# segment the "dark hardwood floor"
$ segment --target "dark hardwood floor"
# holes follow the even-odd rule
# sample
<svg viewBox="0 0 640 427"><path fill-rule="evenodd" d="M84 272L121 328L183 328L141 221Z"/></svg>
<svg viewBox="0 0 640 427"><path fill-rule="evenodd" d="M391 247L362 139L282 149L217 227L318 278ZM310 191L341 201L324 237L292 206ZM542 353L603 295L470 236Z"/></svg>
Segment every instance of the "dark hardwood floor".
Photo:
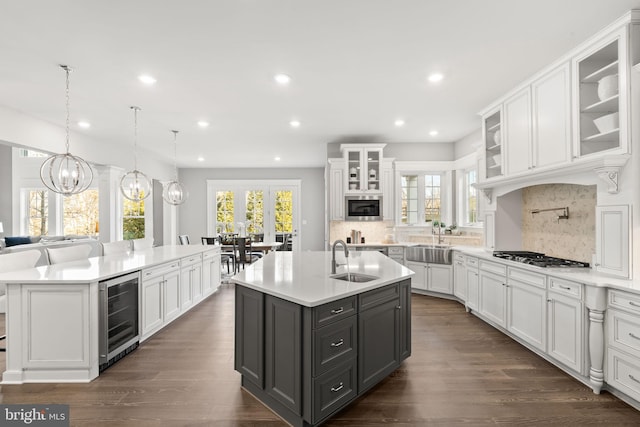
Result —
<svg viewBox="0 0 640 427"><path fill-rule="evenodd" d="M640 413L608 393L596 395L588 388L464 310L459 303L423 296L413 295L413 353L401 368L358 401L338 414L326 426L365 426L388 425L414 426L539 425L579 425L640 426ZM117 363L90 384L36 384L0 386L0 402L5 403L55 403L70 404L71 426L282 426L286 424L240 388L240 377L233 369L233 285L226 285L220 291L147 341L133 353ZM0 368L4 370L4 353L0 353ZM4 329L4 317L0 326Z"/></svg>

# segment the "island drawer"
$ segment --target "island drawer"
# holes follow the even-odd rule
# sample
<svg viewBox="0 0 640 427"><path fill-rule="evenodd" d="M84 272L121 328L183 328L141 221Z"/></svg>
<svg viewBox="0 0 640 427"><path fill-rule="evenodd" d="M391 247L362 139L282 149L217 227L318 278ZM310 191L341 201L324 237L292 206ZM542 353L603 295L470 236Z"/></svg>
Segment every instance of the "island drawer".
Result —
<svg viewBox="0 0 640 427"><path fill-rule="evenodd" d="M169 272L177 270L181 266L178 260L172 262L159 265L151 268L143 269L142 272L142 280L148 279L156 276L163 275Z"/></svg>
<svg viewBox="0 0 640 427"><path fill-rule="evenodd" d="M398 284L386 286L362 293L360 296L359 307L359 311L365 310L390 301L401 298L400 297Z"/></svg>
<svg viewBox="0 0 640 427"><path fill-rule="evenodd" d="M312 423L315 424L330 415L357 396L357 376L356 361L352 360L327 372L321 376L313 380L313 391L314 389Z"/></svg>
<svg viewBox="0 0 640 427"><path fill-rule="evenodd" d="M357 356L357 316L351 316L342 320L323 327L313 331L313 340L314 344L313 357L313 375L316 376L320 375L341 363Z"/></svg>
<svg viewBox="0 0 640 427"><path fill-rule="evenodd" d="M181 267L185 267L193 265L202 262L202 254L196 254L191 256L180 259Z"/></svg>
<svg viewBox="0 0 640 427"><path fill-rule="evenodd" d="M346 298L330 302L313 308L313 328L317 328L337 321L353 315L357 313L357 296L352 296Z"/></svg>
<svg viewBox="0 0 640 427"><path fill-rule="evenodd" d="M611 386L636 400L640 400L640 371L639 360L624 353L608 347L607 370L606 382Z"/></svg>

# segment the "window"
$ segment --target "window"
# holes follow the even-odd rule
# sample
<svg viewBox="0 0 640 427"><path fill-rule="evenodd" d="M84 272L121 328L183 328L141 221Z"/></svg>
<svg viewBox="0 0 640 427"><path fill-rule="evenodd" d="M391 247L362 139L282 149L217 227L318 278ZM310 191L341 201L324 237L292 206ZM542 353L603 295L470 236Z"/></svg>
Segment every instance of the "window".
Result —
<svg viewBox="0 0 640 427"><path fill-rule="evenodd" d="M48 155L44 153L28 149L23 148L19 148L19 149L18 153L19 157L32 158L41 158L48 157Z"/></svg>
<svg viewBox="0 0 640 427"><path fill-rule="evenodd" d="M477 189L473 186L477 181L477 171L473 169L465 172L463 185L464 201L463 212L464 216L463 220L464 224L472 225L478 222L478 204Z"/></svg>
<svg viewBox="0 0 640 427"><path fill-rule="evenodd" d="M261 190L250 190L245 193L246 201L245 218L246 232L251 234L262 233L264 229L264 192Z"/></svg>
<svg viewBox="0 0 640 427"><path fill-rule="evenodd" d="M216 191L216 229L218 233L230 233L234 232L234 191Z"/></svg>
<svg viewBox="0 0 640 427"><path fill-rule="evenodd" d="M28 235L35 236L47 235L49 230L49 217L48 194L48 190L35 190L27 190L27 209L28 213L27 217L28 221L27 228Z"/></svg>
<svg viewBox="0 0 640 427"><path fill-rule="evenodd" d="M123 240L129 240L143 238L145 237L145 201L135 202L125 198L123 198Z"/></svg>
<svg viewBox="0 0 640 427"><path fill-rule="evenodd" d="M89 189L81 193L68 196L63 199L63 226L65 235L93 235L98 233L99 209L98 189Z"/></svg>
<svg viewBox="0 0 640 427"><path fill-rule="evenodd" d="M442 187L443 175L439 173L422 173L422 174L400 175L400 182L400 223L410 225L423 225L434 220L442 221L443 213L441 208L442 204Z"/></svg>

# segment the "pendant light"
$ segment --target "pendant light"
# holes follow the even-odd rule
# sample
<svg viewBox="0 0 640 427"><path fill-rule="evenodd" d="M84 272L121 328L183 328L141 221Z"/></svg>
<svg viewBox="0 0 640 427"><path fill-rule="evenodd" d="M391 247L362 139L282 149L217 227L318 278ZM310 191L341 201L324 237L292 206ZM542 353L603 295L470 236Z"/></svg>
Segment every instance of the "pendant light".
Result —
<svg viewBox="0 0 640 427"><path fill-rule="evenodd" d="M45 160L40 169L40 176L43 183L47 188L54 192L67 196L80 193L88 189L92 182L93 178L93 171L90 165L83 159L77 156L72 155L69 151L70 130L69 125L70 121L69 108L69 76L71 68L65 65L59 65L66 73L66 152L62 154L53 155Z"/></svg>
<svg viewBox="0 0 640 427"><path fill-rule="evenodd" d="M146 175L137 169L137 114L141 109L135 105L131 107L134 113L134 169L123 176L120 181L120 189L124 197L134 202L139 202L147 198L151 193L151 181Z"/></svg>
<svg viewBox="0 0 640 427"><path fill-rule="evenodd" d="M164 185L163 192L163 197L166 202L172 205L179 205L183 203L186 199L188 195L183 186L178 180L178 171L176 162L177 156L177 135L179 131L175 130L171 130L174 134L174 180L170 181Z"/></svg>

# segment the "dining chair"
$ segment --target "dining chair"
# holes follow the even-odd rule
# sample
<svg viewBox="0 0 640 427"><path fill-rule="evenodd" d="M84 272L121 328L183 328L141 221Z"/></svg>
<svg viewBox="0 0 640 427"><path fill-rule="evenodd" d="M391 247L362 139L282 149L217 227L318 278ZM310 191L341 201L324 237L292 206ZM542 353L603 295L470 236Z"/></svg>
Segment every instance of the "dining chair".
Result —
<svg viewBox="0 0 640 427"><path fill-rule="evenodd" d="M120 241L110 242L106 242L102 243L103 251L103 256L106 256L114 254L120 254L125 253L131 250L132 244L130 240L122 240Z"/></svg>
<svg viewBox="0 0 640 427"><path fill-rule="evenodd" d="M226 262L227 270L227 274L230 275L230 266L233 266L234 274L236 270L236 243L234 239L228 240L219 235L216 239L217 239L218 243L223 247L221 253L221 264ZM225 250L224 246L228 247Z"/></svg>
<svg viewBox="0 0 640 427"><path fill-rule="evenodd" d="M189 245L190 243L189 236L187 235L179 235L178 237L181 245Z"/></svg>
<svg viewBox="0 0 640 427"><path fill-rule="evenodd" d="M218 239L215 237L201 237L201 241L203 245L215 245Z"/></svg>
<svg viewBox="0 0 640 427"><path fill-rule="evenodd" d="M236 251L235 262L235 271L239 271L240 264L244 270L246 264L250 264L259 258L256 254L252 253L252 243L250 238L246 237L237 237L233 240L235 240Z"/></svg>
<svg viewBox="0 0 640 427"><path fill-rule="evenodd" d="M0 273L22 270L35 267L41 255L41 252L37 250L29 250L25 251L0 255ZM6 284L0 284L0 312L6 312ZM0 340L6 339L6 335L1 335ZM6 348L0 348L0 351L6 351Z"/></svg>
<svg viewBox="0 0 640 427"><path fill-rule="evenodd" d="M133 248L134 252L152 248L153 247L154 239L153 237L147 237L145 238L135 239L131 242L133 242Z"/></svg>
<svg viewBox="0 0 640 427"><path fill-rule="evenodd" d="M55 264L80 260L88 258L92 248L89 244L82 244L74 246L57 248L46 248L50 264Z"/></svg>

